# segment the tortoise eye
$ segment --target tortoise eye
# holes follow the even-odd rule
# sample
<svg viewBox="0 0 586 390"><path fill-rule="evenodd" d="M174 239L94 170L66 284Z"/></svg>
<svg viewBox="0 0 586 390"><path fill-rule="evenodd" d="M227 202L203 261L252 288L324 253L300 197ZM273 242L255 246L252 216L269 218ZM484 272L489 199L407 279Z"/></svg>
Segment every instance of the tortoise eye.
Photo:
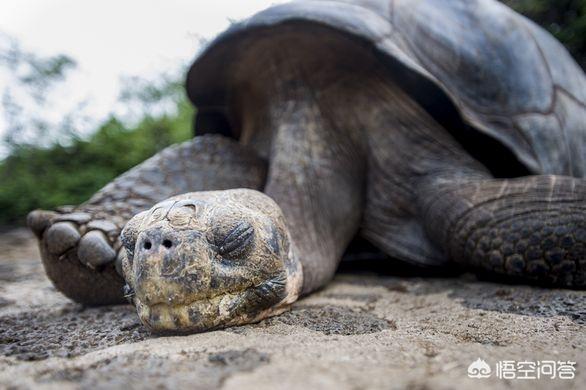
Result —
<svg viewBox="0 0 586 390"><path fill-rule="evenodd" d="M218 246L218 250L219 254L226 257L237 258L241 256L250 246L253 241L254 235L254 229L250 223L246 222L241 222L234 228L230 232Z"/></svg>

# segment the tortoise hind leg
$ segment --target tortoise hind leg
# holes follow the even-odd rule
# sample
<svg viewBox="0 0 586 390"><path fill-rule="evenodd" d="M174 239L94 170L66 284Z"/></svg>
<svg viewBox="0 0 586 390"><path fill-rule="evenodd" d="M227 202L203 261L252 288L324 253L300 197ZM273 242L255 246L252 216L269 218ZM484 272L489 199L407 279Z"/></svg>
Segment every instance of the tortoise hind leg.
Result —
<svg viewBox="0 0 586 390"><path fill-rule="evenodd" d="M492 179L448 180L444 179L434 180L424 186L420 202L426 228L432 238L452 260L485 272L507 275L547 285L577 288L586 288L586 180L561 176L533 176L508 180Z"/></svg>
<svg viewBox="0 0 586 390"><path fill-rule="evenodd" d="M148 160L120 176L97 193L87 202L71 209L64 209L56 212L38 210L28 214L28 225L38 237L42 260L48 276L58 290L76 302L90 305L124 303L122 289L124 282L119 273L120 231L132 216L171 196L193 191L238 188L260 188L264 183L265 163L252 151L224 137L208 135L199 137L179 145L169 147Z"/></svg>

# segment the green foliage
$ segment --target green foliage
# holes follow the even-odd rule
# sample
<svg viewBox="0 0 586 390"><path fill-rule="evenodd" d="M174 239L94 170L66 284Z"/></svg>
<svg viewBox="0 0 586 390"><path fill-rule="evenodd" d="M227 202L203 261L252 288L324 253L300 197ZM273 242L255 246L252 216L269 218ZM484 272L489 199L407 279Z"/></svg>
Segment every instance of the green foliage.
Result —
<svg viewBox="0 0 586 390"><path fill-rule="evenodd" d="M43 109L50 110L51 90L66 79L67 72L75 66L75 62L64 55L44 57L23 50L15 40L0 31L0 69L8 75L9 85L4 91L1 101L6 128L3 135L3 146L10 152L7 158L0 162L0 225L22 223L27 213L35 208L52 209L61 205L81 203L114 178L148 158L166 146L186 140L192 136L193 107L187 101L181 84L176 77L161 75L154 81L134 77L126 80L120 99L133 114L135 124L129 125L129 120L122 120L113 116L98 127L90 138L80 138L74 127L81 114L75 110L64 115L64 119L56 124L49 123L43 116Z"/></svg>
<svg viewBox="0 0 586 390"><path fill-rule="evenodd" d="M181 101L176 114L157 117L147 116L134 126L128 128L119 120L112 118L102 125L89 140L75 140L69 146L55 145L46 149L28 146L21 146L14 149L11 155L0 164L0 224L22 223L27 213L36 208L51 209L64 204L78 204L86 200L96 191L117 176L143 161L168 145L186 140L192 136L191 132L192 108L186 101Z"/></svg>
<svg viewBox="0 0 586 390"><path fill-rule="evenodd" d="M586 0L505 0L504 3L533 20L547 29L558 39L564 44L584 69L586 65Z"/></svg>

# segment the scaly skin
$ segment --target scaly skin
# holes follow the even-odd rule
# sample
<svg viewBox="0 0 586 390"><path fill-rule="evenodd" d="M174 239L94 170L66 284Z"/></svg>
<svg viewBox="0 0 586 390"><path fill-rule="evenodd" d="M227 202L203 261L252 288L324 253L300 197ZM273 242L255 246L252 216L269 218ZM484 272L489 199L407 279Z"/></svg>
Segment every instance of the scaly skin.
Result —
<svg viewBox="0 0 586 390"><path fill-rule="evenodd" d="M182 144L170 147L119 177L97 193L87 202L70 210L55 212L37 210L28 216L28 224L38 237L43 262L46 272L58 290L77 302L90 305L112 304L125 302L122 290L124 282L121 276L121 264L119 235L126 222L134 215L171 196L191 191L224 189L236 187L257 189L263 185L266 168L265 163L251 151L224 137L209 135L196 138Z"/></svg>
<svg viewBox="0 0 586 390"><path fill-rule="evenodd" d="M481 272L504 274L534 281L540 284L567 287L582 288L586 286L586 182L580 179L556 176L535 176L511 180L475 180L435 178L429 188L423 191L421 196L423 212L431 236L444 248L449 257Z"/></svg>

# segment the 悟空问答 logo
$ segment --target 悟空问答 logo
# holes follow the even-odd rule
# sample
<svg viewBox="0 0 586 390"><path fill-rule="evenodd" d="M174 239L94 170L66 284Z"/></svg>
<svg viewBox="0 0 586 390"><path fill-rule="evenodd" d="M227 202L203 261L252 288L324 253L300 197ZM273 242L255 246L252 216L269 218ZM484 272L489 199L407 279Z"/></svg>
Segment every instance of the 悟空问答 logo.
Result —
<svg viewBox="0 0 586 390"><path fill-rule="evenodd" d="M477 360L470 364L467 371L470 378L486 378L490 377L491 373L491 369L489 365L483 360L479 358Z"/></svg>

